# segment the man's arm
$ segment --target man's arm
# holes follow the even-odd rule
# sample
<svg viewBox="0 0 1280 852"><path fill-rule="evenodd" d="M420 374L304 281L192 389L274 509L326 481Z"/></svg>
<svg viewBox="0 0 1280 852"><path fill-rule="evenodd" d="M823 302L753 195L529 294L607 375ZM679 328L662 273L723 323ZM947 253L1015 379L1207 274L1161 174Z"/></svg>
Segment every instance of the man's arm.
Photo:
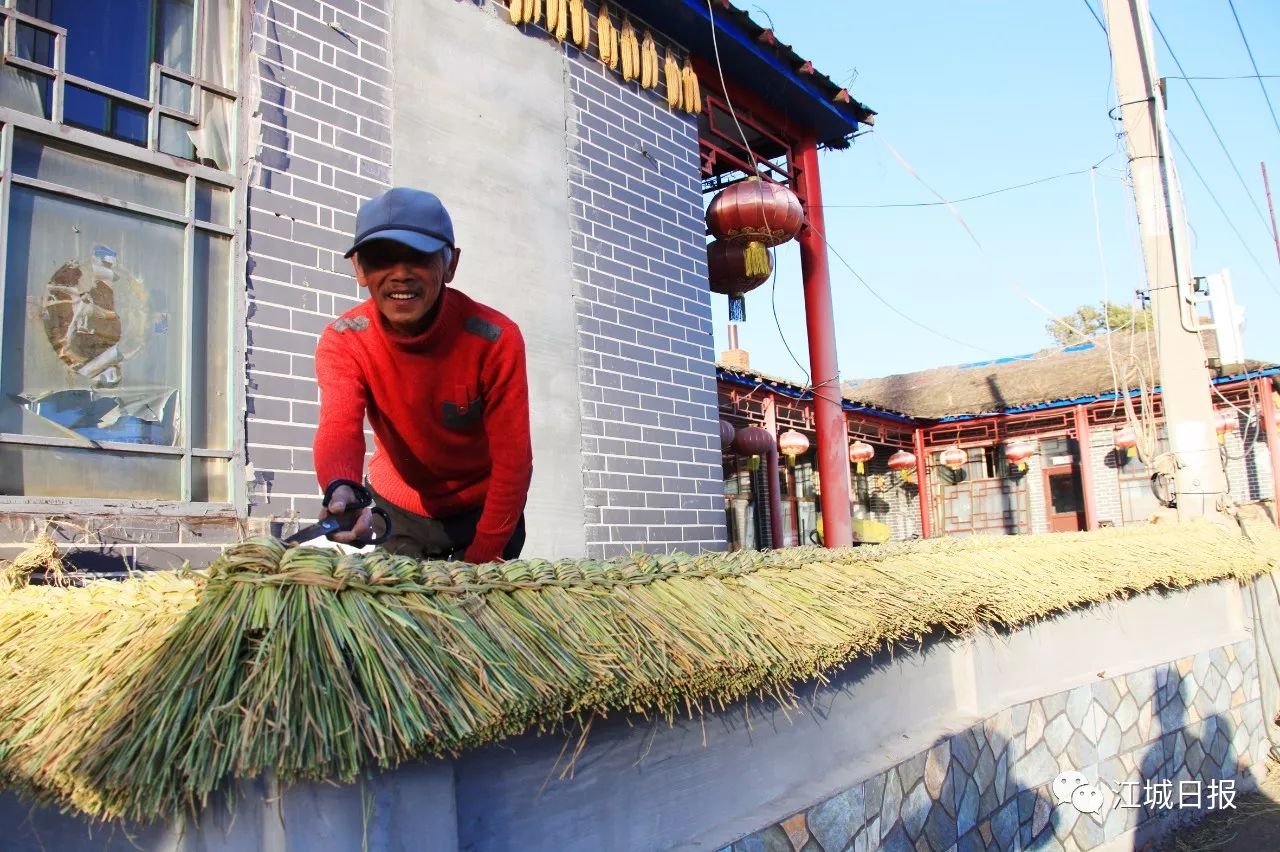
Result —
<svg viewBox="0 0 1280 852"><path fill-rule="evenodd" d="M322 334L316 351L315 366L320 392L320 407L319 422L313 445L313 460L320 486L323 490L336 478L362 482L365 449L364 420L368 397L368 388L358 357L340 342L338 333L327 327Z"/></svg>
<svg viewBox="0 0 1280 852"><path fill-rule="evenodd" d="M491 462L491 473L485 503L472 544L467 548L464 558L467 562L482 563L500 559L524 508L532 473L532 464L525 348L519 329L513 325L505 328L485 362L483 377L486 403L484 421Z"/></svg>

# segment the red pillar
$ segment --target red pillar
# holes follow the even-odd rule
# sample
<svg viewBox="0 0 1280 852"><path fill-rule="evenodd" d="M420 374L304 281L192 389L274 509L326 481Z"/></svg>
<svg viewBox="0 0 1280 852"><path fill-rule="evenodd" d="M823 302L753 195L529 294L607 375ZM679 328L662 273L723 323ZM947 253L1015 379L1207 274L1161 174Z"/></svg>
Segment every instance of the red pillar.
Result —
<svg viewBox="0 0 1280 852"><path fill-rule="evenodd" d="M825 227L816 140L807 138L795 148L800 193L806 209L806 225L798 236L803 280L817 443L816 451L822 487L821 504L826 547L852 546L852 538L846 428L839 377Z"/></svg>
<svg viewBox="0 0 1280 852"><path fill-rule="evenodd" d="M1256 382L1260 398L1262 423L1270 457L1273 489L1273 515L1278 526L1280 526L1280 429L1277 425L1277 414L1273 392L1273 378L1263 377Z"/></svg>
<svg viewBox="0 0 1280 852"><path fill-rule="evenodd" d="M1078 405L1074 407L1076 437L1079 450L1080 470L1080 481L1083 498L1086 530L1091 530L1097 527L1093 475L1091 462L1090 435L1086 405Z"/></svg>
<svg viewBox="0 0 1280 852"><path fill-rule="evenodd" d="M931 511L930 492L927 477L927 458L924 443L924 428L917 427L914 432L913 437L918 489L918 501L921 518L921 539L930 538L931 530Z"/></svg>

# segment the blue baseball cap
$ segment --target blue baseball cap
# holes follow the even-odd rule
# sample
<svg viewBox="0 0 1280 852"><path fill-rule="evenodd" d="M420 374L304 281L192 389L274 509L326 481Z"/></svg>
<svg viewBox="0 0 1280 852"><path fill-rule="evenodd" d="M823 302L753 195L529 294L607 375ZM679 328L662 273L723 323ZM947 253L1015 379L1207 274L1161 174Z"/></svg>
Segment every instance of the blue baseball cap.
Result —
<svg viewBox="0 0 1280 852"><path fill-rule="evenodd" d="M354 243L343 257L349 257L358 251L363 244L377 240L392 240L426 254L433 254L444 248L454 248L454 232L450 216L438 197L433 193L406 187L396 187L363 203L357 212Z"/></svg>

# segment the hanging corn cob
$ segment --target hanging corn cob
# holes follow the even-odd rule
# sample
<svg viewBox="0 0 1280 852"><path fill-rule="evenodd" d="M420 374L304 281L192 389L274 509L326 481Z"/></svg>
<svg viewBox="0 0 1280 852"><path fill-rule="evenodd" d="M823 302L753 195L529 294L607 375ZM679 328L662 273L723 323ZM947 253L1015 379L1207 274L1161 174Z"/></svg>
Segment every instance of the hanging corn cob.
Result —
<svg viewBox="0 0 1280 852"><path fill-rule="evenodd" d="M611 19L607 3L602 2L600 8L597 21L597 28L599 43L598 48L601 61L612 70L617 70L620 62L618 32Z"/></svg>
<svg viewBox="0 0 1280 852"><path fill-rule="evenodd" d="M621 54L622 75L624 80L628 82L637 79L640 75L640 59L638 41L635 30L629 19L624 17L619 39Z"/></svg>
<svg viewBox="0 0 1280 852"><path fill-rule="evenodd" d="M590 37L590 19L586 11L584 0L569 0L569 12L571 35L572 42L581 50L585 50L589 47Z"/></svg>
<svg viewBox="0 0 1280 852"><path fill-rule="evenodd" d="M547 20L546 25L547 32L553 35L559 41L563 41L565 36L566 0L547 0L546 5Z"/></svg>
<svg viewBox="0 0 1280 852"><path fill-rule="evenodd" d="M523 22L525 0L509 0L508 10L511 23L518 25Z"/></svg>
<svg viewBox="0 0 1280 852"><path fill-rule="evenodd" d="M543 4L542 0L524 0L523 22L528 23L538 24L542 17L542 8Z"/></svg>
<svg viewBox="0 0 1280 852"><path fill-rule="evenodd" d="M696 114L702 112L702 103L699 83L689 58L686 58L681 73L683 92L683 106L686 111Z"/></svg>
<svg viewBox="0 0 1280 852"><path fill-rule="evenodd" d="M672 50L668 48L666 52L664 67L664 73L667 92L667 102L672 109L679 109L683 103L683 87L681 70Z"/></svg>
<svg viewBox="0 0 1280 852"><path fill-rule="evenodd" d="M658 64L659 64L656 45L651 32L646 30L641 47L641 86L646 89L652 89L656 87L659 79Z"/></svg>

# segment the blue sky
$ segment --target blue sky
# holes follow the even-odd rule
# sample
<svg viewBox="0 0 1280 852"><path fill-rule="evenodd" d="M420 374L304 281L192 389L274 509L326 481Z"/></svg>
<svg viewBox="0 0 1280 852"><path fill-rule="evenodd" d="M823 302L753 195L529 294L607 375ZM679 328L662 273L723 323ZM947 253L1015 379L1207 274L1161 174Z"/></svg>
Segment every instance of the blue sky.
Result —
<svg viewBox="0 0 1280 852"><path fill-rule="evenodd" d="M940 334L924 330L883 307L833 254L831 264L841 379L870 377L1036 351L1052 344L1044 328L1048 318L1031 300L1058 315L1105 297L1128 304L1144 277L1119 125L1107 117L1116 100L1105 36L1082 0L916 0L891 3L842 0L764 0L739 4L834 80L847 81L854 96L879 112L875 133L858 138L850 150L823 153L821 163L829 244L893 307ZM1185 158L1177 158L1190 224L1193 269L1198 276L1230 267L1238 301L1246 310L1245 349L1250 357L1280 361L1280 265L1270 232L1258 163L1266 160L1274 194L1280 193L1280 138L1256 79L1193 82L1244 181L1237 178L1185 81L1170 80L1168 123L1240 232L1242 245ZM776 281L748 294L748 321L740 329L755 369L804 382L808 368L799 259L794 242L778 251ZM1151 0L1152 11L1189 77L1253 74L1227 0ZM1234 0L1261 74L1280 74L1280 4L1271 0ZM863 208L837 206L935 201L935 197L900 165L889 145L932 187L950 200L1081 169L1084 173L956 205L983 247L977 248L947 207ZM713 296L716 351L726 347L725 297ZM1100 259L1088 168L1107 157L1093 173L1103 253ZM1157 35L1161 75L1180 74ZM1263 81L1280 111L1280 79Z"/></svg>

